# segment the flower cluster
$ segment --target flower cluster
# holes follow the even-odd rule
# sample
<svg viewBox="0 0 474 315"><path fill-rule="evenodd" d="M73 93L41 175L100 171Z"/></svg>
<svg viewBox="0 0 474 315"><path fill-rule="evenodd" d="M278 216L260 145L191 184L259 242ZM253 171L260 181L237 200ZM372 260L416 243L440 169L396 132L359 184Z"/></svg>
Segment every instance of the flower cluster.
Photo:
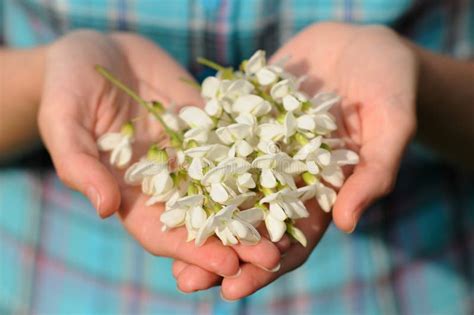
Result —
<svg viewBox="0 0 474 315"><path fill-rule="evenodd" d="M147 205L163 202L166 207L160 218L165 230L183 226L187 229L189 241L194 240L198 246L204 243L209 236L215 235L226 245L239 243L253 244L261 240L257 228L263 223L272 241L277 243L286 232L305 246L307 241L304 235L295 225L295 220L308 217L309 213L303 202L314 197L324 211L329 212L337 198L335 189L343 185L344 177L341 166L358 164L358 154L343 148L343 141L332 137L338 126L329 110L341 100L335 93L320 93L310 98L298 88L305 78L299 78L285 71L282 64L267 64L264 51L257 51L250 59L243 62L238 71L220 66L205 59L202 63L217 70L217 74L205 79L199 88L205 103L204 108L190 106L181 108L177 115L155 102L146 102L130 91L132 97L145 107L160 121L170 138L168 147L152 145L147 154L127 169L124 176L129 185L140 185L143 193L150 196ZM120 133L110 133L99 138L98 145L100 150L111 151L110 163L123 168L132 158L133 125L126 123ZM99 67L99 71L120 88L122 84L104 69Z"/></svg>

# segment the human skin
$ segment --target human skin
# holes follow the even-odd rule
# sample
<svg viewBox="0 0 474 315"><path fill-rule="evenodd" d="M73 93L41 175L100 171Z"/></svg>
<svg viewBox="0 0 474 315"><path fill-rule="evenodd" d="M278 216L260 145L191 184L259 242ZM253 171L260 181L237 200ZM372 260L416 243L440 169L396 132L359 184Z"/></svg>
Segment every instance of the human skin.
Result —
<svg viewBox="0 0 474 315"><path fill-rule="evenodd" d="M230 277L239 271L239 261L246 261L267 268L274 268L280 260L280 252L276 246L266 239L252 247L243 246L227 247L213 237L201 247L197 247L191 242L186 242L186 232L183 228L165 232L161 231L160 215L163 210L163 203L148 207L144 205L147 197L141 194L140 188L127 185L123 182L123 172L109 166L107 153L98 152L96 139L107 132L118 131L123 123L135 118L141 119L136 126L134 149L135 159L146 152L147 147L158 140L162 132L159 123L148 118L147 112L123 93L114 87L94 70L94 65L101 65L108 69L145 99L156 100L168 104L172 101L178 105L200 103L200 96L197 90L182 82L180 78L192 79L190 75L168 55L152 43L137 35L121 33L106 35L91 31L78 31L65 36L43 50L37 49L34 53L45 53L37 59L43 60L41 67L45 72L38 79L40 85L32 85L31 98L25 99L24 103L41 103L38 111L38 125L43 140L50 154L59 177L66 185L85 194L92 202L100 216L104 218L117 212L125 228L146 249L154 255L170 257L200 266L203 270ZM9 98L21 95L9 88L9 80L4 80L5 92L10 94L3 99L1 108L7 108L4 104L16 104ZM23 128L32 121L28 120L19 122ZM21 57L29 51L21 51L16 55ZM17 79L16 84L21 85L23 80ZM11 61L15 56L9 55ZM11 51L4 54L15 54ZM36 132L30 130L32 136Z"/></svg>
<svg viewBox="0 0 474 315"><path fill-rule="evenodd" d="M359 152L362 160L342 188L333 211L333 218L336 225L346 232L352 231L359 217L369 204L391 190L404 149L414 133L418 115L419 137L427 143L434 143L440 151L459 161L470 154L467 146L455 146L449 140L472 142L474 133L470 117L474 117L473 91L468 82L474 82L473 65L429 53L404 40L385 27L365 27L331 23L313 25L297 35L276 53L274 60L291 54L288 71L309 74L309 79L303 88L312 94L316 89L335 90L345 98L336 113L341 123L341 136L345 137L351 147ZM97 208L102 217L109 216L124 200L143 200L134 192L128 192L116 179L96 151L94 138L109 129L117 130L119 123L108 123L116 113L123 116L126 106L116 107L117 103L130 105L130 100L89 74L77 76L78 66L70 55L79 53L88 55L86 64L90 66L91 51L95 62L114 70L117 75L133 87L145 98L170 98L179 104L200 102L196 91L189 90L169 78L187 76L183 69L176 66L168 68L168 63L176 65L169 57L159 61L160 66L151 71L149 65L157 62L156 47L147 42L146 49L135 49L135 63L132 71L116 60L121 60L116 51L124 54L124 47L137 47L137 42L117 44L117 34L109 47L105 37L94 37L84 46L84 38L69 37L45 49L49 57L45 69L54 68L38 78L45 78L45 88L38 93L43 99L39 120L45 142L52 155L60 177L70 186L87 194L87 180L78 167L73 174L61 170L61 164L70 161L62 169L68 169L71 160L67 154L76 153L78 145L90 157L78 164L89 163L90 176L101 182L103 196L114 196L122 188L122 201L106 197ZM254 265L264 265L268 270L277 265L280 257L277 249L264 241L265 253L252 247L238 246L233 248L243 262L239 277L222 277L218 275L237 273L237 257L211 240L206 246L212 245L208 252L200 252L191 245L181 245L184 232L159 233L158 211L148 211L132 202L140 210L119 212L128 230L141 241L144 247L156 254L177 258L173 270L179 288L187 293L221 284L223 296L228 299L237 299L248 295L302 264L317 244L329 224L331 216L323 213L315 203L307 205L312 215L299 223L308 238L308 248L297 245L279 244L279 250L284 253L279 271L269 272ZM96 106L98 120L95 126L77 126L76 131L85 131L89 136L79 139L77 135L58 135L68 126L75 126L68 118L62 123L59 115L72 94L76 99L73 116L81 114L86 106L78 106L89 102L82 99L108 99L116 105L106 114L98 110L108 106ZM202 265L204 253L222 257L228 255L232 257L229 270L216 271L214 267ZM156 249L158 243L165 243L169 235L176 235L174 249L183 247L181 255L169 250ZM70 84L69 95L58 95L61 84ZM140 142L146 142L161 131L157 127L151 135L145 135ZM154 93L150 86L159 87L160 93ZM435 101L442 101L445 106L434 106ZM156 231L152 237L146 237L147 231ZM78 95L77 89L91 92ZM443 130L443 138L440 142L439 130ZM174 91L169 96L162 91ZM262 263L265 257L270 257L266 263ZM183 259L186 252L193 253ZM80 48L77 53L71 46ZM133 35L135 41L143 40ZM92 35L81 33L85 38ZM140 229L142 225L150 227Z"/></svg>
<svg viewBox="0 0 474 315"><path fill-rule="evenodd" d="M377 199L391 191L394 184L404 150L415 133L418 113L419 137L454 160L465 163L472 157L473 147L468 148L462 143L474 143L474 126L472 122L474 115L474 67L472 63L457 61L430 53L403 39L388 28L377 26L357 26L333 23L322 23L308 28L293 38L278 51L272 59L277 60L287 55L292 56L287 68L291 72L310 76L302 88L311 95L317 90L336 91L343 97L343 103L333 112L339 120L340 136L347 140L348 145L359 153L360 161L340 190L332 214L333 221L340 229L348 233L352 232L365 209ZM324 216L316 202L306 204L312 215L307 219L298 221L298 225L309 241L306 249L296 242L282 252L281 268L276 272L268 272L243 263L241 274L237 277L222 279L197 267L178 261L174 263L173 272L179 286L189 292L221 284L221 293L224 298L231 300L242 298L265 286L304 263L325 232L330 220L330 216Z"/></svg>

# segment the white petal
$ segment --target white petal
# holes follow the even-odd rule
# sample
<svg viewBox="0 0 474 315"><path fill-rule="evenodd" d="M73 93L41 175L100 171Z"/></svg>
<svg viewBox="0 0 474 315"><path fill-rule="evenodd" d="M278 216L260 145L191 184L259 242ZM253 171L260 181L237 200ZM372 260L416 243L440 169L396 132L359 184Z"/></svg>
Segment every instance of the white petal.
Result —
<svg viewBox="0 0 474 315"><path fill-rule="evenodd" d="M313 160L308 160L306 163L308 171L309 172L312 174L317 175L319 172L320 171L318 166L316 162Z"/></svg>
<svg viewBox="0 0 474 315"><path fill-rule="evenodd" d="M213 200L221 204L225 202L229 199L229 195L227 191L223 185L219 183L215 183L211 185L210 196Z"/></svg>
<svg viewBox="0 0 474 315"><path fill-rule="evenodd" d="M305 247L307 246L307 240L303 232L299 229L295 227L292 227L290 232L291 236L295 239Z"/></svg>
<svg viewBox="0 0 474 315"><path fill-rule="evenodd" d="M291 212L291 216L290 217L294 219L305 218L309 216L309 214L306 208L301 200L295 200L286 204L289 206L289 212Z"/></svg>
<svg viewBox="0 0 474 315"><path fill-rule="evenodd" d="M244 187L248 189L254 188L256 185L251 174L249 173L243 173L237 177L237 185L241 187Z"/></svg>
<svg viewBox="0 0 474 315"><path fill-rule="evenodd" d="M153 180L152 182L153 176L146 176L148 177L144 177L142 181L142 191L144 194L151 195L154 193Z"/></svg>
<svg viewBox="0 0 474 315"><path fill-rule="evenodd" d="M257 121L255 116L249 113L243 113L236 117L235 119L237 123L244 124L248 125L252 127L255 125L256 125Z"/></svg>
<svg viewBox="0 0 474 315"><path fill-rule="evenodd" d="M173 194L177 192L173 189L166 192L167 193L153 195L151 198L149 198L145 204L146 206L150 206L155 204L155 203L168 201L173 195Z"/></svg>
<svg viewBox="0 0 474 315"><path fill-rule="evenodd" d="M329 92L324 92L316 95L315 95L311 101L313 103L314 107L313 111L311 112L320 113L327 112L330 108L339 102L340 102L341 98L337 94Z"/></svg>
<svg viewBox="0 0 474 315"><path fill-rule="evenodd" d="M125 173L124 178L125 182L128 184L139 184L142 180L144 176L143 171L153 166L154 163L148 160L145 159L133 164L129 167Z"/></svg>
<svg viewBox="0 0 474 315"><path fill-rule="evenodd" d="M209 100L206 104L204 109L207 114L213 117L220 117L222 113L222 109L223 110L220 104L216 99Z"/></svg>
<svg viewBox="0 0 474 315"><path fill-rule="evenodd" d="M222 229L219 228L215 230L216 234L221 240L224 245L236 245L238 242L237 238L232 234L231 230L227 227L226 227Z"/></svg>
<svg viewBox="0 0 474 315"><path fill-rule="evenodd" d="M254 150L253 148L247 141L243 140L241 141L240 141L236 144L237 146L237 151L238 155L242 157L246 157L251 154Z"/></svg>
<svg viewBox="0 0 474 315"><path fill-rule="evenodd" d="M244 139L248 137L251 134L252 128L253 127L247 124L243 124L237 123L238 124L234 124L230 125L227 127L234 139Z"/></svg>
<svg viewBox="0 0 474 315"><path fill-rule="evenodd" d="M309 115L303 115L297 118L297 125L299 129L301 129L313 132L315 130L316 126L315 120L313 116Z"/></svg>
<svg viewBox="0 0 474 315"><path fill-rule="evenodd" d="M324 149L319 149L315 152L316 154L316 159L319 164L323 166L326 166L330 164L331 162L331 157L332 153Z"/></svg>
<svg viewBox="0 0 474 315"><path fill-rule="evenodd" d="M240 211L237 216L242 220L254 226L257 226L264 218L264 214L262 209L260 208L251 208L251 209Z"/></svg>
<svg viewBox="0 0 474 315"><path fill-rule="evenodd" d="M316 186L314 185L310 185L302 187L301 187L297 189L297 190L299 194L299 198L303 201L305 201L315 197L316 195Z"/></svg>
<svg viewBox="0 0 474 315"><path fill-rule="evenodd" d="M279 162L279 169L283 171L284 173L292 175L296 175L301 173L307 170L306 164L300 161L291 159L288 159L281 162Z"/></svg>
<svg viewBox="0 0 474 315"><path fill-rule="evenodd" d="M205 243L205 242L210 236L214 234L215 226L215 215L213 214L207 219L205 224L201 226L196 235L195 242L196 246L200 246Z"/></svg>
<svg viewBox="0 0 474 315"><path fill-rule="evenodd" d="M163 171L153 177L153 181L154 193L157 194L161 194L170 190L173 186L173 181L169 174L167 170L163 170Z"/></svg>
<svg viewBox="0 0 474 315"><path fill-rule="evenodd" d="M201 89L201 95L204 97L210 98L214 98L216 96L221 84L221 81L215 77L211 76L209 76L202 82Z"/></svg>
<svg viewBox="0 0 474 315"><path fill-rule="evenodd" d="M281 221L284 221L287 217L287 215L284 210L278 202L271 202L269 207L270 211L270 214L275 218Z"/></svg>
<svg viewBox="0 0 474 315"><path fill-rule="evenodd" d="M272 188L276 187L277 183L272 171L264 168L261 173L260 180L261 185L266 188Z"/></svg>
<svg viewBox="0 0 474 315"><path fill-rule="evenodd" d="M264 123L258 126L258 128L257 133L261 139L268 140L278 141L280 139L285 135L285 130L283 126L279 124L269 123Z"/></svg>
<svg viewBox="0 0 474 315"><path fill-rule="evenodd" d="M272 168L276 166L276 162L275 155L262 155L264 156L257 157L252 163L252 167L257 168L265 169L266 168Z"/></svg>
<svg viewBox="0 0 474 315"><path fill-rule="evenodd" d="M293 111L298 110L301 104L300 101L293 96L291 95L288 95L284 96L282 101L283 103L284 108L288 111Z"/></svg>
<svg viewBox="0 0 474 315"><path fill-rule="evenodd" d="M185 154L190 157L193 158L201 158L207 155L207 153L211 150L213 145L203 145L205 146L201 146L189 149L185 151Z"/></svg>
<svg viewBox="0 0 474 315"><path fill-rule="evenodd" d="M337 129L337 126L334 120L329 115L325 114L323 115L318 115L314 117L316 126L316 131L319 133L323 134Z"/></svg>
<svg viewBox="0 0 474 315"><path fill-rule="evenodd" d="M203 167L202 159L200 158L194 158L189 166L188 170L187 168L188 174L192 179L198 180L201 180L203 177Z"/></svg>
<svg viewBox="0 0 474 315"><path fill-rule="evenodd" d="M180 198L177 201L176 199L175 206L177 207L184 208L188 209L194 206L201 206L204 200L204 197L201 195L190 195L192 196L188 196Z"/></svg>
<svg viewBox="0 0 474 315"><path fill-rule="evenodd" d="M286 230L286 224L282 221L279 220L275 218L271 215L267 215L265 219L265 224L271 240L273 242L278 242L283 236Z"/></svg>
<svg viewBox="0 0 474 315"><path fill-rule="evenodd" d="M269 69L265 67L263 68L262 68L256 73L256 77L259 84L263 86L266 86L271 84L275 81L276 81L278 77L274 72Z"/></svg>
<svg viewBox="0 0 474 315"><path fill-rule="evenodd" d="M266 62L265 51L261 50L257 50L248 60L245 66L245 72L248 74L254 74L258 71L263 67L265 66Z"/></svg>
<svg viewBox="0 0 474 315"><path fill-rule="evenodd" d="M175 227L179 226L183 224L185 219L186 211L182 209L171 209L173 210L168 210L163 212L160 217L160 221L168 227Z"/></svg>
<svg viewBox="0 0 474 315"><path fill-rule="evenodd" d="M241 96L234 102L232 106L232 110L237 113L251 113L257 116L263 115L267 113L271 110L271 105L261 97L253 94L248 94L250 95L245 95Z"/></svg>
<svg viewBox="0 0 474 315"><path fill-rule="evenodd" d="M219 162L225 159L227 156L229 149L227 146L219 144L216 144L212 145L206 156L209 160Z"/></svg>
<svg viewBox="0 0 474 315"><path fill-rule="evenodd" d="M169 112L166 112L162 114L162 118L168 127L174 131L179 131L183 128L182 123L182 122L177 115Z"/></svg>
<svg viewBox="0 0 474 315"><path fill-rule="evenodd" d="M238 220L232 220L229 225L229 227L232 233L239 238L245 238L249 232L247 226Z"/></svg>
<svg viewBox="0 0 474 315"><path fill-rule="evenodd" d="M121 168L125 167L130 161L132 156L132 150L131 146L128 142L118 146L112 151L110 158L110 162L111 164L117 166L115 167Z"/></svg>
<svg viewBox="0 0 474 315"><path fill-rule="evenodd" d="M335 191L332 189L322 184L318 184L316 187L316 198L318 202L321 207L325 212L329 212L331 209L333 205L336 200L337 195Z"/></svg>
<svg viewBox="0 0 474 315"><path fill-rule="evenodd" d="M119 145L123 138L124 137L122 133L116 132L112 132L114 133L107 133L101 136L97 141L98 146L99 150L104 151L108 151L112 150L117 146Z"/></svg>
<svg viewBox="0 0 474 315"><path fill-rule="evenodd" d="M358 163L359 161L359 156L354 152L349 150L341 149L339 150L335 150L331 152L331 163L333 163L339 165L354 165Z"/></svg>
<svg viewBox="0 0 474 315"><path fill-rule="evenodd" d="M230 206L235 206L235 207L239 206L244 203L252 197L254 197L256 194L253 192L245 192L234 197L230 198L225 202L223 204Z"/></svg>
<svg viewBox="0 0 474 315"><path fill-rule="evenodd" d="M287 139L293 135L294 133L295 135L297 125L296 120L292 112L288 112L285 116L284 123L285 135L286 139Z"/></svg>
<svg viewBox="0 0 474 315"><path fill-rule="evenodd" d="M226 97L233 99L241 95L244 95L249 94L254 90L254 86L248 81L244 79L237 79L239 80L232 81L229 85L225 90L224 93Z"/></svg>
<svg viewBox="0 0 474 315"><path fill-rule="evenodd" d="M211 118L201 109L197 107L191 106L187 106L182 109L179 114L179 117L188 124L191 128L202 128L209 129L213 127L213 122Z"/></svg>
<svg viewBox="0 0 474 315"><path fill-rule="evenodd" d="M228 128L229 127L220 127L222 128L218 128L215 132L219 139L225 144L230 144L234 143L235 139L233 138L232 134Z"/></svg>
<svg viewBox="0 0 474 315"><path fill-rule="evenodd" d="M274 85L271 89L270 93L272 97L273 98L278 101L282 99L287 95L289 94L290 90L290 85L288 80L282 80Z"/></svg>
<svg viewBox="0 0 474 315"><path fill-rule="evenodd" d="M343 183L344 179L344 175L341 168L339 166L331 165L330 166L323 168L323 169L321 173L322 178L327 182L336 187L341 187Z"/></svg>
<svg viewBox="0 0 474 315"><path fill-rule="evenodd" d="M272 108L271 104L267 101L264 101L255 106L254 109L250 112L254 115L258 117L265 115L270 112Z"/></svg>
<svg viewBox="0 0 474 315"><path fill-rule="evenodd" d="M199 143L206 143L208 140L209 134L209 130L205 128L192 128L190 129L184 133L184 138L189 141L190 140L194 140L198 142Z"/></svg>
<svg viewBox="0 0 474 315"><path fill-rule="evenodd" d="M190 211L190 218L191 224L194 229L198 229L199 228L206 223L207 216L205 212L202 207L198 206L195 207L193 207Z"/></svg>

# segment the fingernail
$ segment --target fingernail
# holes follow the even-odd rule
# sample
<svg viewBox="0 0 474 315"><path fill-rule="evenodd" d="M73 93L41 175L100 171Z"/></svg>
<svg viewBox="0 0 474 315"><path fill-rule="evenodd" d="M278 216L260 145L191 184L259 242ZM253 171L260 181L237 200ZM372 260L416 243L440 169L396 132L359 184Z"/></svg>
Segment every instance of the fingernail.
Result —
<svg viewBox="0 0 474 315"><path fill-rule="evenodd" d="M353 233L357 226L358 218L358 217L356 213L353 213L352 216L353 221L353 225L351 229L352 230L350 230L346 233L349 234Z"/></svg>
<svg viewBox="0 0 474 315"><path fill-rule="evenodd" d="M242 270L240 267L239 269L235 275L229 276L227 278L231 279L239 277L242 271Z"/></svg>
<svg viewBox="0 0 474 315"><path fill-rule="evenodd" d="M272 269L269 269L265 267L260 265L255 265L265 271L274 273L275 272L279 271L279 270L281 266L280 262L277 266Z"/></svg>
<svg viewBox="0 0 474 315"><path fill-rule="evenodd" d="M176 289L180 292L187 295L191 293L190 292L186 292L181 290L178 285L177 287L176 285Z"/></svg>
<svg viewBox="0 0 474 315"><path fill-rule="evenodd" d="M221 289L220 294L221 299L227 302L232 303L236 301L237 300L230 300L225 298Z"/></svg>
<svg viewBox="0 0 474 315"><path fill-rule="evenodd" d="M92 186L89 186L87 189L86 194L88 198L92 204L95 208L98 214L100 215L101 197L97 190Z"/></svg>

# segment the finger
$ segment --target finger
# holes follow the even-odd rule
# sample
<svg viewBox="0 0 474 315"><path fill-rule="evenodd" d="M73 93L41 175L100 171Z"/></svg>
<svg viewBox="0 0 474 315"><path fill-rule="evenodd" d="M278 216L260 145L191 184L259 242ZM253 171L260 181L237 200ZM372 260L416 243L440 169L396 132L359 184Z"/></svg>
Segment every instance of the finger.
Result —
<svg viewBox="0 0 474 315"><path fill-rule="evenodd" d="M263 236L257 244L253 245L238 244L233 246L232 247L242 261L250 263L264 270L273 270L279 267L281 256L280 251L276 245Z"/></svg>
<svg viewBox="0 0 474 315"><path fill-rule="evenodd" d="M294 244L288 251L287 255L281 259L281 268L274 272L270 271L266 271L252 264L246 263L241 266L241 273L237 276L224 278L222 282L221 295L225 300L235 300L240 299L249 295L264 287L282 275L294 269L303 263L309 254L307 249L298 244Z"/></svg>
<svg viewBox="0 0 474 315"><path fill-rule="evenodd" d="M183 292L188 293L200 290L205 290L220 284L222 278L214 273L205 270L197 266L193 265L187 265L180 273L176 280L178 289Z"/></svg>
<svg viewBox="0 0 474 315"><path fill-rule="evenodd" d="M280 265L280 269L273 271L266 271L251 264L247 263L241 265L241 272L238 277L226 278L223 279L221 293L224 299L230 300L234 300L242 298L251 294L267 285L282 275L296 268L305 262L308 257L321 238L328 226L330 221L330 216L318 207L315 200L311 200L306 203L310 217L297 221L297 225L304 233L308 241L307 247L303 247L301 244L293 242L281 259Z"/></svg>
<svg viewBox="0 0 474 315"><path fill-rule="evenodd" d="M86 195L97 211L100 216L104 218L109 216L117 210L120 204L120 194L119 187L114 176L111 173L99 160L99 153L94 139L89 129L87 128L77 119L68 114L64 114L60 112L53 112L47 109L59 108L50 104L42 104L42 109L39 115L39 124L42 137L51 156L56 170L59 177L66 185L73 189L77 190ZM57 102L62 101L59 99L50 100L46 97L44 102Z"/></svg>
<svg viewBox="0 0 474 315"><path fill-rule="evenodd" d="M187 231L183 228L179 228L166 231L162 231L162 225L160 221L160 217L163 210L163 205L159 204L152 206L146 206L145 203L148 197L142 194L139 188L135 187L125 187L122 192L122 203L119 215L129 233L133 235L144 248L154 255L174 258L190 264L196 265L204 269L222 276L231 276L236 274L239 269L239 260L234 250L230 247L224 246L219 240L214 237L209 238L202 246L196 246L194 242L187 242Z"/></svg>
<svg viewBox="0 0 474 315"><path fill-rule="evenodd" d="M405 149L414 132L414 122L404 113L387 110L370 108L373 112L369 114L361 113L364 117L362 126L363 130L361 148L359 153L360 161L354 169L354 173L349 177L341 189L334 206L333 217L335 224L342 230L348 232L353 231L363 211L377 199L389 193L394 185L400 162Z"/></svg>
<svg viewBox="0 0 474 315"><path fill-rule="evenodd" d="M182 261L178 260L174 260L172 266L172 273L175 278L177 278L182 270L190 264L188 264Z"/></svg>

